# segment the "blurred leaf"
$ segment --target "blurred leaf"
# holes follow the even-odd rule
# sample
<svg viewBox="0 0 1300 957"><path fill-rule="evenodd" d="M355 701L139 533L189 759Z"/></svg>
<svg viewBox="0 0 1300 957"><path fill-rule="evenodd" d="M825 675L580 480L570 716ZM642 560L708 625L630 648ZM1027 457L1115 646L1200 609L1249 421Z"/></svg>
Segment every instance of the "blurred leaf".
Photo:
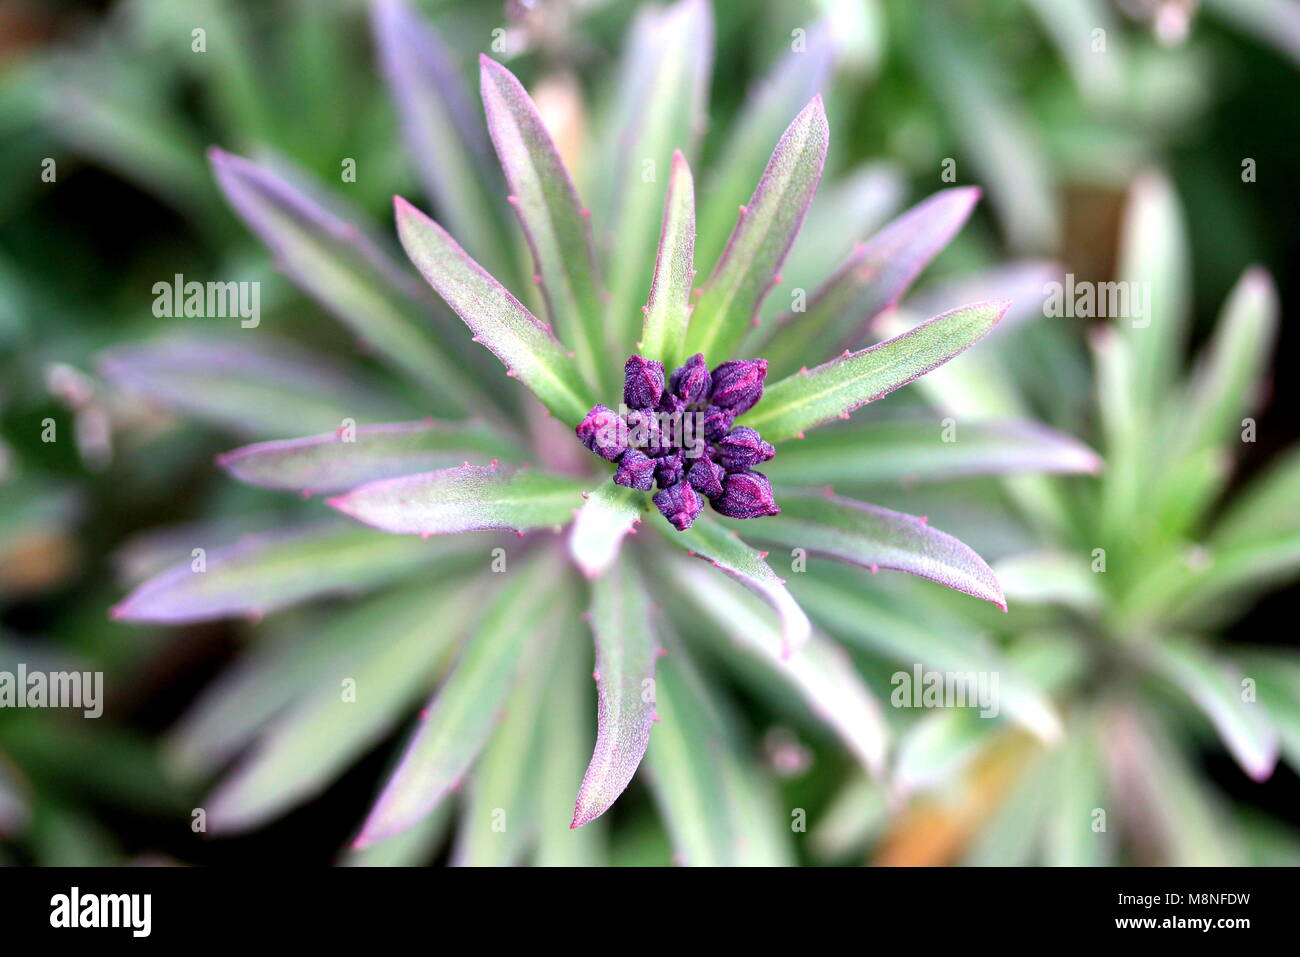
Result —
<svg viewBox="0 0 1300 957"><path fill-rule="evenodd" d="M343 855L339 863L344 866L363 867L403 867L418 866L430 863L435 849L444 839L451 820L451 807L444 803L406 830L387 839L382 840L363 848L350 848Z"/></svg>
<svg viewBox="0 0 1300 957"><path fill-rule="evenodd" d="M606 233L609 297L605 313L608 337L617 355L625 353L635 334L636 305L645 281L644 270L651 259L660 208L659 171L669 171L669 199L664 208L664 237L668 237L669 210L677 205L676 221L684 223L689 215L689 234L679 233L685 242L661 242L661 258L671 249L676 266L671 275L662 265L656 272L668 289L674 313L685 306L693 277L694 191L685 157L695 157L695 145L704 126L713 48L713 24L710 4L704 0L682 0L667 8L644 6L627 33L617 104L608 124L603 170L606 180L599 227ZM680 329L658 345L661 351L642 351L649 358L664 359L669 369L680 363ZM685 314L673 315L672 323L684 328ZM655 311L655 292L652 286L650 310ZM677 287L686 286L680 298Z"/></svg>
<svg viewBox="0 0 1300 957"><path fill-rule="evenodd" d="M686 354L700 352L716 361L729 358L747 331L746 324L756 319L763 300L780 277L778 273L800 228L821 178L829 142L829 129L821 97L816 95L783 132L748 204L741 208L740 217L725 249L701 291L688 327Z"/></svg>
<svg viewBox="0 0 1300 957"><path fill-rule="evenodd" d="M798 437L804 430L847 415L856 409L882 397L948 361L982 338L999 320L1009 304L1003 301L970 305L941 315L899 336L855 353L847 353L814 369L787 377L768 387L763 401L743 418L743 424L760 430L768 441L775 443Z"/></svg>
<svg viewBox="0 0 1300 957"><path fill-rule="evenodd" d="M481 342L507 366L507 374L519 378L562 422L575 427L594 404L590 387L547 327L465 253L458 244L437 224L399 197L395 201L398 232L408 255L432 287L465 322Z"/></svg>
<svg viewBox="0 0 1300 957"><path fill-rule="evenodd" d="M1054 550L1045 550L1014 555L995 564L994 571L1008 601L1011 605L1026 604L1056 603L1086 614L1096 613L1104 604L1105 594L1098 584L1085 556Z"/></svg>
<svg viewBox="0 0 1300 957"><path fill-rule="evenodd" d="M887 732L879 706L840 647L816 634L796 654L784 657L781 631L758 600L738 589L721 585L704 568L678 561L670 567L675 585L691 602L697 623L687 638L720 636L757 659L784 683L794 687L809 710L832 728L864 767L875 776L882 773L887 743Z"/></svg>
<svg viewBox="0 0 1300 957"><path fill-rule="evenodd" d="M487 137L452 57L438 33L404 0L382 0L371 8L371 23L383 71L401 120L406 147L426 194L433 198L441 217L472 255L496 275L509 275L511 267L509 249L497 200L501 185L495 177Z"/></svg>
<svg viewBox="0 0 1300 957"><path fill-rule="evenodd" d="M442 535L489 529L507 529L519 532L540 527L559 527L570 522L587 480L551 474L533 469L505 470L494 465L487 467L465 466L371 482L327 501L332 507L371 526L396 534Z"/></svg>
<svg viewBox="0 0 1300 957"><path fill-rule="evenodd" d="M806 643L811 633L811 626L805 614L790 594L783 579L779 578L765 561L763 555L740 540L738 536L717 522L702 515L695 520L692 527L682 532L667 531L667 526L656 525L670 542L709 562L719 569L733 576L771 606L777 614L780 622L783 656L787 658Z"/></svg>
<svg viewBox="0 0 1300 957"><path fill-rule="evenodd" d="M604 383L605 336L589 219L553 141L528 93L510 71L486 56L480 56L481 87L488 128L512 195L511 203L517 213L532 255L547 313L563 342L577 352L579 365L591 383Z"/></svg>
<svg viewBox="0 0 1300 957"><path fill-rule="evenodd" d="M867 325L881 312L895 305L930 261L949 243L966 221L979 198L979 189L968 187L940 191L898 217L869 240L856 245L846 261L810 295L806 311L784 313L775 320L770 331L771 342L762 348L778 374L789 373L811 360L822 359L836 352L836 346L857 345L863 341Z"/></svg>
<svg viewBox="0 0 1300 957"><path fill-rule="evenodd" d="M119 619L177 624L244 615L258 617L303 600L329 594L361 592L412 573L435 562L457 561L482 547L483 541L474 537L427 542L380 534L362 527L330 524L286 532L248 536L237 545L194 557L155 576L134 589L111 613Z"/></svg>
<svg viewBox="0 0 1300 957"><path fill-rule="evenodd" d="M396 769L392 772L354 844L359 848L402 832L428 814L465 775L499 723L500 710L506 703L515 677L525 656L523 652L536 629L549 619L558 569L551 556L537 555L509 575L502 589L492 599L485 617L465 645L450 675L428 703Z"/></svg>
<svg viewBox="0 0 1300 957"><path fill-rule="evenodd" d="M1241 672L1196 647L1190 638L1183 637L1154 643L1145 650L1152 668L1185 694L1209 718L1226 747L1246 773L1257 781L1267 780L1271 775L1278 759L1278 736L1265 708L1255 700L1246 700Z"/></svg>
<svg viewBox="0 0 1300 957"><path fill-rule="evenodd" d="M458 639L472 608L466 603L453 600L457 594L475 586L459 578L443 578L431 586L425 582L370 600L340 615L329 627L350 631L352 642L346 654L332 658L317 681L272 722L252 750L205 801L213 833L232 833L250 830L319 793L360 754L380 740L428 689L450 646Z"/></svg>
<svg viewBox="0 0 1300 957"><path fill-rule="evenodd" d="M315 492L337 492L378 480L448 468L465 461L470 454L512 457L512 446L485 428L427 421L358 426L353 433L331 432L323 435L261 443L236 449L217 457L217 463L242 482L269 488Z"/></svg>
<svg viewBox="0 0 1300 957"><path fill-rule="evenodd" d="M1043 837L1044 862L1051 866L1090 867L1113 865L1115 839L1106 815L1110 801L1106 789L1104 757L1105 745L1091 716L1079 716L1072 721L1060 754L1055 790Z"/></svg>
<svg viewBox="0 0 1300 957"><path fill-rule="evenodd" d="M629 562L623 561L593 583L589 618L595 642L595 678L597 689L597 736L594 752L579 789L570 827L581 827L608 810L630 782L643 757L656 716L654 699L655 665L661 651L650 619L650 605L644 584Z"/></svg>
<svg viewBox="0 0 1300 957"><path fill-rule="evenodd" d="M690 170L680 151L675 151L672 156L668 189L664 205L662 225L653 278L646 307L639 353L649 359L662 361L667 369L672 370L683 362L684 343L692 306L690 299L694 278L695 204L694 185Z"/></svg>
<svg viewBox="0 0 1300 957"><path fill-rule="evenodd" d="M1294 449L1284 454L1259 477L1234 496L1214 531L1212 542L1215 547L1243 546L1280 536L1300 532L1300 510L1295 507L1300 498L1300 449Z"/></svg>
<svg viewBox="0 0 1300 957"><path fill-rule="evenodd" d="M337 203L329 209L318 200L325 192L313 183L310 193L266 167L214 148L209 155L219 183L233 209L276 256L280 269L367 344L438 399L438 414L463 413L470 398L482 398L471 380L428 332L429 315L412 299L414 287L404 273L372 239L373 227Z"/></svg>
<svg viewBox="0 0 1300 957"><path fill-rule="evenodd" d="M115 386L190 415L246 435L273 437L337 429L348 419L358 422L385 422L409 413L409 407L357 384L354 377L286 343L268 340L266 335L240 342L232 337L201 337L170 338L114 347L99 356L99 372Z"/></svg>
<svg viewBox="0 0 1300 957"><path fill-rule="evenodd" d="M648 507L644 493L615 484L611 479L586 495L586 501L577 512L569 538L569 554L588 579L601 575L617 560L623 537L634 530Z"/></svg>
<svg viewBox="0 0 1300 957"><path fill-rule="evenodd" d="M944 422L914 418L905 420L857 422L841 426L830 425L798 442L785 443L777 457L763 466L764 473L776 484L849 484L855 487L868 483L936 481L1022 472L1093 473L1101 470L1101 459L1083 443L1068 435L1030 421L962 422L953 432L954 441L945 440Z"/></svg>

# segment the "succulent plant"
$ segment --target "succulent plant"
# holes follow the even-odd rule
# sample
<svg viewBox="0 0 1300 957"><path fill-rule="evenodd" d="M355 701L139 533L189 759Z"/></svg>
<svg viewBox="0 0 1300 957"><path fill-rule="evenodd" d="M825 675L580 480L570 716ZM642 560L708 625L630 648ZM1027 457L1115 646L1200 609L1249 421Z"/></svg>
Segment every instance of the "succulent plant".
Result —
<svg viewBox="0 0 1300 957"><path fill-rule="evenodd" d="M680 861L774 863L790 859L771 788L706 661L734 644L763 666L758 681L802 702L869 773L884 772L888 730L866 682L836 642L815 630L785 580L741 534L790 551L791 567L813 583L831 566L802 564L810 551L865 570L899 569L1006 609L998 578L973 550L923 519L833 493L829 481L867 466L884 434L876 423L798 441L943 365L988 334L1010 307L1004 299L959 306L868 346L875 327L970 215L979 192L959 187L936 194L854 248L822 282L795 287L790 310L759 324L823 176L830 130L819 92L830 56L824 33L789 58L750 105L697 200L690 163L701 128L710 62L711 13L699 0L646 10L634 26L608 128L599 206L588 212L535 102L507 68L485 56L479 65L486 131L473 119L453 61L430 27L397 0L375 4L374 27L384 70L438 222L398 197L395 228L407 256L452 316L387 252L381 230L287 165L212 151L212 167L232 207L273 252L281 268L419 392L362 386L254 330L218 349L177 344L115 348L102 367L111 382L184 405L220 366L226 415L302 425L333 417L331 432L240 447L218 461L233 477L253 485L314 495L361 524L326 520L186 550L190 558L146 578L112 612L125 621L179 623L269 612L334 593L377 592L346 609L292 625L213 686L173 738L174 758L201 777L236 762L204 805L212 831L249 829L316 793L435 689L355 842L373 859L407 859L436 838L454 791L463 790L455 860L468 863L598 860L588 826L612 806L647 756L651 788ZM1063 432L1007 423L989 431L961 467L966 474L1094 471L1097 458ZM622 429L656 430L658 415L698 417L704 448L688 459L686 439L623 439ZM1026 687L1015 714L1040 730L1056 721L1047 695ZM594 638L595 743L582 678L589 652L584 617ZM383 410L404 405L438 417L385 423ZM507 209L520 221L529 267L506 232ZM761 170L737 217L733 190ZM644 523L651 481L662 520ZM505 179L500 187L484 159L493 147ZM623 387L624 413L600 406ZM695 262L713 264L697 287Z"/></svg>

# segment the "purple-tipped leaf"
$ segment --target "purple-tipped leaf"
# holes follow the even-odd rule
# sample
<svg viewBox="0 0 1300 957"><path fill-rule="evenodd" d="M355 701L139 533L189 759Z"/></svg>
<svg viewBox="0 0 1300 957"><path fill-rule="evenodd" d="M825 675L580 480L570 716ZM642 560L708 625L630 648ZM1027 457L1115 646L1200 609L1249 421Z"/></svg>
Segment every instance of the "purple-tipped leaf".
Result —
<svg viewBox="0 0 1300 957"><path fill-rule="evenodd" d="M684 358L683 350L692 307L690 301L694 279L695 199L692 174L683 155L678 151L673 153L667 193L664 204L659 243L652 283L645 311L640 350L648 358L661 360L668 369L676 368Z"/></svg>
<svg viewBox="0 0 1300 957"><path fill-rule="evenodd" d="M486 429L427 421L359 426L304 438L265 442L240 448L218 456L216 462L234 477L249 484L268 488L329 493L341 491L374 481L451 467L464 462L470 456L487 458L510 455L511 445Z"/></svg>
<svg viewBox="0 0 1300 957"><path fill-rule="evenodd" d="M901 335L857 352L847 353L812 370L800 372L767 386L762 403L743 417L743 424L759 430L768 441L779 442L800 436L807 429L838 418L847 418L853 410L884 396L954 358L989 332L1009 307L1008 301L972 304L938 316Z"/></svg>
<svg viewBox="0 0 1300 957"><path fill-rule="evenodd" d="M462 249L442 227L398 196L394 202L397 226L403 247L422 275L473 332L475 337L505 364L508 372L529 387L554 415L571 426L576 426L596 402L571 357L567 355L546 324L542 323Z"/></svg>
<svg viewBox="0 0 1300 957"><path fill-rule="evenodd" d="M487 56L480 56L481 89L488 128L511 193L510 201L518 216L533 258L548 317L563 341L576 349L583 371L594 384L605 380L602 312L590 223L559 153L534 104L518 79L507 69Z"/></svg>
<svg viewBox="0 0 1300 957"><path fill-rule="evenodd" d="M908 572L993 603L1006 611L1005 597L992 569L971 549L956 538L930 526L924 519L826 493L780 490L781 514L753 524L752 535L787 546L802 548L873 570L884 568Z"/></svg>
<svg viewBox="0 0 1300 957"><path fill-rule="evenodd" d="M654 690L655 665L660 651L651 623L649 602L645 588L631 564L624 562L594 582L590 620L595 642L597 701L597 739L594 751L578 792L571 828L581 827L606 812L627 786L643 758L656 717Z"/></svg>
<svg viewBox="0 0 1300 957"><path fill-rule="evenodd" d="M775 320L770 344L763 347L764 354L784 371L812 358L820 358L834 351L837 345L855 345L863 340L866 326L882 312L895 305L925 267L961 229L979 199L979 190L971 186L940 191L906 212L854 249L845 262L811 294L805 311L783 313Z"/></svg>
<svg viewBox="0 0 1300 957"><path fill-rule="evenodd" d="M496 466L463 466L369 483L328 501L332 507L371 526L393 534L445 535L477 530L504 529L520 532L533 528L562 526L571 519L586 484L583 480L527 469L512 471Z"/></svg>
<svg viewBox="0 0 1300 957"><path fill-rule="evenodd" d="M701 293L688 328L686 354L701 352L713 363L730 357L757 315L764 298L778 279L782 264L802 224L822 174L829 142L829 128L820 94L802 110L780 138L749 203L743 207L728 244Z"/></svg>

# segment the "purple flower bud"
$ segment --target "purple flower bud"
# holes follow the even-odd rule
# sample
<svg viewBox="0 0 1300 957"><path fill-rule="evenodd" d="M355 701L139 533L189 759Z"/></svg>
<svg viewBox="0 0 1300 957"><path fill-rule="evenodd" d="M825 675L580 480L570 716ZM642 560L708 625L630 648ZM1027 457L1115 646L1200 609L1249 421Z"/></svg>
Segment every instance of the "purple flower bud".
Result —
<svg viewBox="0 0 1300 957"><path fill-rule="evenodd" d="M781 511L775 502L771 486L766 476L759 472L741 472L728 474L723 482L723 494L712 500L713 508L721 514L733 518L744 519L775 515Z"/></svg>
<svg viewBox="0 0 1300 957"><path fill-rule="evenodd" d="M722 494L723 487L722 483L726 473L724 468L705 457L701 457L694 460L689 466L687 472L687 479L692 488L706 497L711 499Z"/></svg>
<svg viewBox="0 0 1300 957"><path fill-rule="evenodd" d="M665 372L661 361L647 360L638 355L632 355L625 364L624 402L631 409L653 409L659 402L664 389Z"/></svg>
<svg viewBox="0 0 1300 957"><path fill-rule="evenodd" d="M687 404L684 400L668 391L664 391L657 408L659 411L668 414L679 414L685 409Z"/></svg>
<svg viewBox="0 0 1300 957"><path fill-rule="evenodd" d="M610 461L616 461L626 448L626 436L622 421L616 412L602 405L595 405L575 430L576 434L585 447Z"/></svg>
<svg viewBox="0 0 1300 957"><path fill-rule="evenodd" d="M717 444L722 464L728 472L738 472L750 469L756 465L769 460L776 454L772 445L762 440L760 434L752 428L742 426L733 429Z"/></svg>
<svg viewBox="0 0 1300 957"><path fill-rule="evenodd" d="M761 398L768 364L766 359L759 358L754 360L735 360L724 362L712 371L710 401L714 405L733 410L737 416L753 407Z"/></svg>
<svg viewBox="0 0 1300 957"><path fill-rule="evenodd" d="M626 415L627 429L627 445L641 450L652 457L664 454L665 446L660 430L658 415L654 410L633 410Z"/></svg>
<svg viewBox="0 0 1300 957"><path fill-rule="evenodd" d="M666 488L682 481L684 475L685 463L683 454L680 450L655 460L655 478L660 488Z"/></svg>
<svg viewBox="0 0 1300 957"><path fill-rule="evenodd" d="M653 496L653 501L663 515L677 530L682 531L690 528L703 506L702 500L696 492L687 482L683 481L660 491Z"/></svg>
<svg viewBox="0 0 1300 957"><path fill-rule="evenodd" d="M671 374L669 382L672 393L681 398L686 406L705 402L711 388L711 378L703 354L698 353Z"/></svg>
<svg viewBox="0 0 1300 957"><path fill-rule="evenodd" d="M619 466L614 475L614 483L641 491L649 491L654 487L655 461L636 449L627 449L619 459Z"/></svg>
<svg viewBox="0 0 1300 957"><path fill-rule="evenodd" d="M705 411L703 421L704 437L711 442L720 441L732 427L736 415L734 411L713 406L709 406Z"/></svg>

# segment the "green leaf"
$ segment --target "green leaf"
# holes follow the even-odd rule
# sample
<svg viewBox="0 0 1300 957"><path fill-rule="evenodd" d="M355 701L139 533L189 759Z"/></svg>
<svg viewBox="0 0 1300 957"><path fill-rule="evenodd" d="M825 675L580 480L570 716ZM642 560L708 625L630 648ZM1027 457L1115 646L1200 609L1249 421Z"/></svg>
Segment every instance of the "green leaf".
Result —
<svg viewBox="0 0 1300 957"><path fill-rule="evenodd" d="M569 553L587 578L598 577L617 560L623 537L634 530L648 508L645 494L616 484L611 480L586 495L586 501L578 511L569 538Z"/></svg>
<svg viewBox="0 0 1300 957"><path fill-rule="evenodd" d="M274 721L249 754L206 801L212 832L229 833L248 831L318 794L359 755L380 740L427 691L448 650L468 619L470 605L454 600L466 584L461 578L442 579L432 587L425 583L392 592L349 610L329 625L331 632L348 631L352 640L346 654L333 658L310 688Z"/></svg>
<svg viewBox="0 0 1300 957"><path fill-rule="evenodd" d="M368 528L332 524L267 535L248 535L237 545L198 555L154 576L136 588L111 611L115 619L180 624L242 615L257 617L310 598L347 592L356 593L408 575L435 562L451 560L453 565L483 545L481 540L470 538L431 543L378 534ZM195 551L203 549L203 542L195 542Z"/></svg>
<svg viewBox="0 0 1300 957"><path fill-rule="evenodd" d="M906 420L859 422L828 426L798 442L785 443L778 456L763 466L764 472L774 484L827 484L912 483L1025 472L1044 472L1062 474L1096 473L1101 470L1101 460L1090 448L1067 434L1028 421L962 422L950 433L938 419L928 423L914 419Z"/></svg>
<svg viewBox="0 0 1300 957"><path fill-rule="evenodd" d="M405 274L372 239L372 227L351 210L326 208L315 195L301 189L287 178L239 156L215 149L209 154L220 186L236 212L276 256L279 266L292 280L377 352L440 400L439 415L465 411L466 398L478 395L472 382L426 331L430 318L413 299L414 292Z"/></svg>
<svg viewBox="0 0 1300 957"><path fill-rule="evenodd" d="M739 539L738 534L701 514L689 529L681 532L667 530L668 526L655 523L669 541L687 550L688 554L709 561L717 568L733 576L769 604L776 612L780 621L782 641L782 655L787 658L806 643L811 634L811 626L805 614L790 594L783 579L779 578L764 560L765 555L752 548Z"/></svg>
<svg viewBox="0 0 1300 957"><path fill-rule="evenodd" d="M1113 862L1115 848L1108 821L1098 815L1111 805L1105 779L1105 744L1091 715L1081 715L1072 721L1060 754L1055 784L1055 794L1043 834L1045 864L1052 866L1091 867L1107 866Z"/></svg>
<svg viewBox="0 0 1300 957"><path fill-rule="evenodd" d="M595 641L595 677L597 688L597 737L593 754L578 792L571 827L579 828L607 811L629 784L644 755L656 717L654 695L655 666L660 650L650 618L650 605L645 587L629 562L623 562L593 583L589 618Z"/></svg>
<svg viewBox="0 0 1300 957"><path fill-rule="evenodd" d="M838 418L846 418L853 410L884 396L950 360L982 338L1004 314L1010 303L1003 301L970 305L935 317L905 333L855 353L849 353L809 371L797 373L768 387L761 402L741 419L743 424L759 430L770 443L797 437L807 429Z"/></svg>
<svg viewBox="0 0 1300 957"><path fill-rule="evenodd" d="M1286 453L1261 476L1235 495L1215 530L1212 541L1214 547L1245 545L1300 531L1300 510L1295 507L1300 498L1300 447Z"/></svg>
<svg viewBox="0 0 1300 957"><path fill-rule="evenodd" d="M439 225L398 196L395 205L398 232L406 252L427 281L472 330L476 339L493 352L507 367L507 372L528 386L559 420L575 427L595 403L590 388L547 326L539 322L525 307L463 251Z"/></svg>
<svg viewBox="0 0 1300 957"><path fill-rule="evenodd" d="M1153 413L1174 379L1184 351L1190 299L1190 260L1182 211L1172 184L1161 174L1149 172L1136 179L1129 194L1116 273L1117 280L1133 284L1130 299L1140 296L1149 306L1149 314L1114 317L1131 347L1133 360L1130 387L1138 416Z"/></svg>
<svg viewBox="0 0 1300 957"><path fill-rule="evenodd" d="M315 492L339 492L369 482L450 467L472 455L511 456L512 445L482 427L426 421L357 426L354 431L343 430L305 438L260 443L233 450L217 457L217 463L242 482L269 488Z"/></svg>
<svg viewBox="0 0 1300 957"><path fill-rule="evenodd" d="M361 848L407 829L435 807L464 776L495 730L531 637L551 618L552 599L560 567L548 556L539 555L517 570L507 573L507 581L491 602L488 612L466 644L450 675L432 698L397 767L385 785L354 844Z"/></svg>
<svg viewBox="0 0 1300 957"><path fill-rule="evenodd" d="M344 854L340 862L341 866L358 867L408 867L426 865L430 863L438 846L445 838L451 819L451 807L445 803L435 809L410 828L390 838L376 842L364 848L349 848Z"/></svg>
<svg viewBox="0 0 1300 957"><path fill-rule="evenodd" d="M586 481L528 469L506 471L497 466L481 467L465 465L455 468L372 482L327 501L331 506L352 517L384 531L397 534L441 535L488 529L509 529L519 532L540 527L558 527L570 522Z"/></svg>
<svg viewBox="0 0 1300 957"><path fill-rule="evenodd" d="M660 248L662 261L668 236L668 208L686 203L689 228L682 280L688 295L692 279L691 251L694 244L694 195L684 155L695 156L694 147L706 125L705 114L713 46L713 25L710 5L702 0L683 0L667 8L644 7L628 30L617 104L609 125L602 166L604 177L601 228L607 230L606 255L609 295L605 316L610 341L619 356L627 354L635 332L636 303L654 247L662 171L668 171L669 193ZM679 363L680 337L670 341L674 355L641 352L649 358L662 359L670 370ZM678 277L664 277L675 300ZM679 165L686 179L673 198L674 185L681 177ZM683 312L673 318L680 321L683 332L686 316Z"/></svg>
<svg viewBox="0 0 1300 957"><path fill-rule="evenodd" d="M931 527L927 520L826 493L779 490L777 496L782 512L756 523L752 535L792 548L801 548L873 570L885 568L908 572L993 603L1006 611L1006 602L994 572L973 550L952 536Z"/></svg>
<svg viewBox="0 0 1300 957"><path fill-rule="evenodd" d="M511 192L510 202L518 215L533 258L548 317L563 341L577 350L579 364L590 382L599 385L605 381L605 330L589 220L561 158L530 96L511 72L485 55L480 56L481 89L488 128Z"/></svg>
<svg viewBox="0 0 1300 957"><path fill-rule="evenodd" d="M410 411L404 405L360 385L341 368L321 361L297 348L259 335L256 342L240 342L231 337L199 337L169 338L113 348L99 355L98 371L113 385L167 407L248 436L280 437L310 431L319 432L343 427L349 418L355 422L385 422Z"/></svg>
<svg viewBox="0 0 1300 957"><path fill-rule="evenodd" d="M426 193L433 198L441 216L471 254L500 275L512 268L499 202L500 180L492 179L489 143L455 63L437 32L404 0L382 0L372 7L371 22L384 75L401 119L406 148Z"/></svg>
<svg viewBox="0 0 1300 957"><path fill-rule="evenodd" d="M1245 700L1241 670L1214 659L1211 654L1196 647L1189 638L1181 637L1152 644L1145 652L1151 667L1185 694L1212 722L1229 751L1245 772L1257 782L1270 778L1278 758L1279 743L1276 730L1264 707L1256 700Z"/></svg>
<svg viewBox="0 0 1300 957"><path fill-rule="evenodd" d="M778 142L749 203L741 208L739 219L725 249L701 291L688 328L686 354L701 352L715 362L729 358L747 331L747 324L756 318L764 298L779 278L779 271L800 228L819 183L829 144L829 129L820 94L799 113Z"/></svg>
<svg viewBox="0 0 1300 957"><path fill-rule="evenodd" d="M662 361L666 369L674 369L684 361L684 342L692 308L690 297L694 279L695 202L693 181L690 170L680 151L672 153L669 183L664 205L661 231L653 279L646 308L639 352L644 358Z"/></svg>

